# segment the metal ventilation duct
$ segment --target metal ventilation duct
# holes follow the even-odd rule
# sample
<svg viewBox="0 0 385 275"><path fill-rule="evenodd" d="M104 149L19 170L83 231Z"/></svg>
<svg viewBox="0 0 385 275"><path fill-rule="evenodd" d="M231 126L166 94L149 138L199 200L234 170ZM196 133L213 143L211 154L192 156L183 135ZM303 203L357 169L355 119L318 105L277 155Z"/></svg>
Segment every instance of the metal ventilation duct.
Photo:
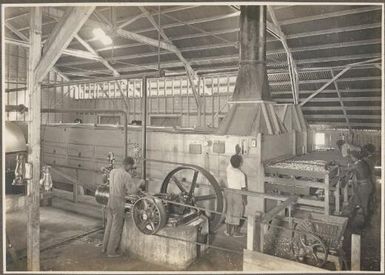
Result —
<svg viewBox="0 0 385 275"><path fill-rule="evenodd" d="M266 6L241 6L240 21L240 65L231 104L233 104L229 112L221 124L218 130L218 134L231 135L253 135L258 133L275 134L279 134L287 130L279 120L274 110L274 102L271 101L266 68Z"/></svg>
<svg viewBox="0 0 385 275"><path fill-rule="evenodd" d="M271 100L266 67L266 6L241 6L240 21L240 65L233 97L233 100L237 101L246 100Z"/></svg>

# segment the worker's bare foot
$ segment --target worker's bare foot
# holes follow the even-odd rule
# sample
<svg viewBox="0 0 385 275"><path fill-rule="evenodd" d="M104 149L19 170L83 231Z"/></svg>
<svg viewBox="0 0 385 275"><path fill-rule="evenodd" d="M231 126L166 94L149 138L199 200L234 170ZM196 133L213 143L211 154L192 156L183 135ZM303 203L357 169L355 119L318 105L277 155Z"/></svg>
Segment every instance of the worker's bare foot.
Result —
<svg viewBox="0 0 385 275"><path fill-rule="evenodd" d="M236 232L231 236L236 237L245 237L245 234L238 232Z"/></svg>
<svg viewBox="0 0 385 275"><path fill-rule="evenodd" d="M122 255L118 254L108 254L107 257L112 258L119 257Z"/></svg>
<svg viewBox="0 0 385 275"><path fill-rule="evenodd" d="M226 236L231 236L231 234L226 231L228 230L225 230L224 233Z"/></svg>

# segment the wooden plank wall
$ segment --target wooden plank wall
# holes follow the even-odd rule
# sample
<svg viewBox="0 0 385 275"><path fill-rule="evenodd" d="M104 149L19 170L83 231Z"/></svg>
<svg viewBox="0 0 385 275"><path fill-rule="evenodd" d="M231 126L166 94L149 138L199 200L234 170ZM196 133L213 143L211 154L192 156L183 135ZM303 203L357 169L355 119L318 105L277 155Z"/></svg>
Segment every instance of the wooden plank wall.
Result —
<svg viewBox="0 0 385 275"><path fill-rule="evenodd" d="M5 44L5 94L3 98L5 101L5 105L16 105L23 104L28 107L29 105L26 89L20 90L13 90L25 87L27 83L28 61L28 49L17 45ZM72 101L68 93L68 87L64 87L62 88L58 88L42 89L42 108L67 108L71 105ZM42 123L65 121L72 121L73 114L42 114ZM5 116L6 120L11 121L26 121L28 118L26 113L22 114L15 112L7 112ZM60 82L64 80L56 73L51 71L43 81L43 84ZM11 88L11 92L7 90Z"/></svg>
<svg viewBox="0 0 385 275"><path fill-rule="evenodd" d="M197 108L190 84L186 77L166 77L168 78L149 79L148 88L148 108L150 117L179 117L181 122L178 126L190 128L196 126L198 122L198 117ZM117 85L115 81L72 86L73 91L69 94L73 99L72 107L80 109L122 109L127 111L128 115L128 121L141 120L141 79L124 79L120 81L123 93L128 103L128 108L126 108L125 101L117 90ZM229 109L227 102L231 96L234 88L236 75L224 75L203 77L199 78L202 84L198 85L200 94L203 99L202 110L202 116L206 124L210 127L218 127L218 124L225 115ZM98 115L85 113L78 113L77 117L81 119L85 123L95 123Z"/></svg>

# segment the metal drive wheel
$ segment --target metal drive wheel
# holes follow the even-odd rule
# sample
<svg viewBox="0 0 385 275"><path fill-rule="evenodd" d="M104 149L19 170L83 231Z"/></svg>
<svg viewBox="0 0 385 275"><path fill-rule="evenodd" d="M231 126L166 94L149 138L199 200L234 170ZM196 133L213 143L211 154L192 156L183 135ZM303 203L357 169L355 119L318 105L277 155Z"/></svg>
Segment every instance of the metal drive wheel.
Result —
<svg viewBox="0 0 385 275"><path fill-rule="evenodd" d="M103 205L107 205L109 197L109 186L105 184L103 184L98 186L95 192L95 198L98 203Z"/></svg>
<svg viewBox="0 0 385 275"><path fill-rule="evenodd" d="M132 216L135 224L139 231L145 234L149 235L157 233L161 229L166 225L168 217L167 212L164 205L160 199L155 197L146 197L139 198L134 204L132 210Z"/></svg>
<svg viewBox="0 0 385 275"><path fill-rule="evenodd" d="M308 220L304 220L303 222L298 224L295 228L294 234L292 242L292 251L297 261L298 261L315 266L322 267L326 263L328 256L329 251L325 244L319 237L315 235L312 223Z"/></svg>
<svg viewBox="0 0 385 275"><path fill-rule="evenodd" d="M182 197L185 204L195 206L206 209L205 214L208 216L210 225L210 231L215 231L220 224L224 214L223 200L223 193L215 177L209 172L201 167L193 165L184 165L174 169L167 175L162 184L160 192L163 193L172 193ZM217 212L217 213L210 212L210 210Z"/></svg>

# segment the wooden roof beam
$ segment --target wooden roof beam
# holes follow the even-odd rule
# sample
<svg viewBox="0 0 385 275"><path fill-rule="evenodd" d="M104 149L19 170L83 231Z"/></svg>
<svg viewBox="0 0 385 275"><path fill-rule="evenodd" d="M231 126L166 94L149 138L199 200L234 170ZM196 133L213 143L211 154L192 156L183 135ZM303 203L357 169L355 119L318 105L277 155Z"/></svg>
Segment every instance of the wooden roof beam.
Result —
<svg viewBox="0 0 385 275"><path fill-rule="evenodd" d="M150 46L158 47L159 41L130 31L124 30L120 28L113 28L110 23L105 23L93 20L94 19L90 19L85 23L90 26L99 26L107 33L114 33L118 35L123 38L137 41L147 45L152 45ZM61 17L63 16L63 12L57 8L51 7L43 10L48 16ZM172 52L176 50L176 47L168 43L161 41L160 46L162 48Z"/></svg>
<svg viewBox="0 0 385 275"><path fill-rule="evenodd" d="M284 48L286 53L289 72L289 76L291 84L293 94L293 98L294 104L298 104L299 96L299 92L298 75L297 68L291 52L288 46L286 38L280 26L280 24L277 19L274 11L271 6L267 6L270 16L274 24L278 31L279 38Z"/></svg>
<svg viewBox="0 0 385 275"><path fill-rule="evenodd" d="M168 37L163 30L156 22L152 15L143 7L139 7L140 9L153 26L157 29L160 35L167 43L172 45L174 49L173 53L174 52L183 64L185 68L193 93L198 109L200 108L200 104L199 93L197 89L195 83L196 78L197 80L197 75L196 73L191 66L191 65L184 57L181 52L173 43Z"/></svg>
<svg viewBox="0 0 385 275"><path fill-rule="evenodd" d="M317 95L328 87L332 82L336 80L353 67L357 65L359 65L374 62L379 60L382 58L373 58L375 59L370 59L368 60L350 64L348 65L341 71L330 80L326 83L320 88L304 100L300 103L300 107L304 105Z"/></svg>
<svg viewBox="0 0 385 275"><path fill-rule="evenodd" d="M60 57L64 49L66 49L69 44L74 37L91 14L95 8L95 6L87 6L83 7L79 7L69 8L65 14L62 19L55 27L52 33L43 49L43 55L36 69L36 78L38 82L41 82L49 71Z"/></svg>
<svg viewBox="0 0 385 275"><path fill-rule="evenodd" d="M139 14L126 21L125 20L121 20L116 23L120 24L118 26L118 28L123 28L131 24L141 18L145 17L146 16L142 13L140 14ZM198 6L186 6L182 5L184 6L177 6L162 10L161 12L163 15L165 14L183 10L190 9ZM157 15L160 13L158 12L152 12L151 15Z"/></svg>
<svg viewBox="0 0 385 275"><path fill-rule="evenodd" d="M333 83L335 87L340 103L342 111L343 111L344 117L346 121L347 125L349 129L349 131L351 131L351 127L348 115L346 111L342 96L341 95L336 79L335 81L334 79ZM333 70L333 69L329 72L331 72L331 76L333 77L335 76Z"/></svg>
<svg viewBox="0 0 385 275"><path fill-rule="evenodd" d="M80 50L74 49L66 49L62 51L62 54L70 56L82 58L91 60L100 61L100 59L101 57L95 55L87 51ZM29 48L30 47L29 42L18 40L10 38L5 38L5 43L16 45ZM55 68L58 70L60 69Z"/></svg>
<svg viewBox="0 0 385 275"><path fill-rule="evenodd" d="M94 50L90 44L83 39L77 34L75 35L75 39L79 41L89 52L100 58L99 61L102 64L112 72L113 76L118 77L120 74L107 60L101 56Z"/></svg>
<svg viewBox="0 0 385 275"><path fill-rule="evenodd" d="M110 70L115 77L120 75L118 71L111 66L111 64L96 52L89 43L80 37L79 34L77 34L74 36L77 41L91 53L96 56L99 57L99 60L97 60ZM55 20L59 22L60 18L56 16L52 16L48 15L49 16Z"/></svg>
<svg viewBox="0 0 385 275"><path fill-rule="evenodd" d="M133 40L141 42L144 44L150 45L154 47L158 47L158 45L162 48L167 50L171 52L175 52L177 50L175 46L170 44L163 41L158 42L160 41L154 39L143 36L132 32L121 29L119 29L119 28L115 30L116 34L124 38Z"/></svg>
<svg viewBox="0 0 385 275"><path fill-rule="evenodd" d="M29 46L29 38L21 32L19 31L13 26L9 22L5 22L5 26L12 32L17 36L24 42ZM59 75L62 78L66 81L69 81L69 78L61 72L58 68L54 66L52 69L52 71Z"/></svg>

